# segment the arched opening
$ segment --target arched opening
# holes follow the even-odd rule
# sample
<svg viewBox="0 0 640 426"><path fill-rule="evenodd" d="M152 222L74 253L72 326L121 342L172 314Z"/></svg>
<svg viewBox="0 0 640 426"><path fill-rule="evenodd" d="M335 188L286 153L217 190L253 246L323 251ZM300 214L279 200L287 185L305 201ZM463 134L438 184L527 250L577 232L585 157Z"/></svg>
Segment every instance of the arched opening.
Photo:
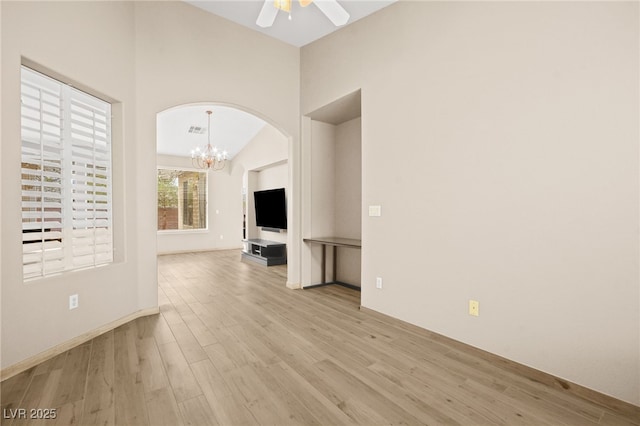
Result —
<svg viewBox="0 0 640 426"><path fill-rule="evenodd" d="M291 214L291 163L289 159L291 138L266 118L239 106L212 102L184 104L159 112L156 116L158 216L157 253L162 254L227 249L247 249L246 239L260 239L278 243L290 249L291 236L286 229L266 229L255 222L254 192L282 188L287 196L286 213ZM214 171L201 168L194 159L208 143L228 155L223 169Z"/></svg>

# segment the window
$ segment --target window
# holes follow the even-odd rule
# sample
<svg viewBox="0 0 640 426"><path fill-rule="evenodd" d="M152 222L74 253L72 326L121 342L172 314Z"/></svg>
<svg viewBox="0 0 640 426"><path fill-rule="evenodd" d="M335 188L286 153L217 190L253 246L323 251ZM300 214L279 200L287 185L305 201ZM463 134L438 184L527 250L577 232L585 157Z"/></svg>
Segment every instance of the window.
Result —
<svg viewBox="0 0 640 426"><path fill-rule="evenodd" d="M112 222L111 149L111 104L22 66L21 75L21 161L23 253L23 275L25 280L81 268L93 267L113 262Z"/></svg>
<svg viewBox="0 0 640 426"><path fill-rule="evenodd" d="M202 172L176 169L158 168L158 230L190 230L207 228L207 172Z"/></svg>

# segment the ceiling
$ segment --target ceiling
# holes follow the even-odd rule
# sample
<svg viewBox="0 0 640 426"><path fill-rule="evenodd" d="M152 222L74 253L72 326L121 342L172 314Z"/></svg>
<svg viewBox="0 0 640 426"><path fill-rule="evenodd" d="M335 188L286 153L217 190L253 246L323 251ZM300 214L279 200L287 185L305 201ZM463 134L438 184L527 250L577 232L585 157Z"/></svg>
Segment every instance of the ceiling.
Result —
<svg viewBox="0 0 640 426"><path fill-rule="evenodd" d="M230 107L215 105L198 104L174 108L157 114L157 152L160 154L190 157L191 150L197 147L201 148L207 144L207 110L211 110L211 142L213 146L228 152L229 158L233 158L267 123L259 118L246 112ZM201 127L202 134L188 132L191 126Z"/></svg>
<svg viewBox="0 0 640 426"><path fill-rule="evenodd" d="M341 28L336 26L313 4L303 8L299 5L297 0L292 0L291 16L293 20L289 20L287 12L279 11L273 26L266 28L262 28L256 25L256 20L264 3L263 0L183 0L204 10L232 21L251 29L262 33L297 47L301 47L327 35ZM339 4L350 14L348 25L395 2L397 0L339 0Z"/></svg>

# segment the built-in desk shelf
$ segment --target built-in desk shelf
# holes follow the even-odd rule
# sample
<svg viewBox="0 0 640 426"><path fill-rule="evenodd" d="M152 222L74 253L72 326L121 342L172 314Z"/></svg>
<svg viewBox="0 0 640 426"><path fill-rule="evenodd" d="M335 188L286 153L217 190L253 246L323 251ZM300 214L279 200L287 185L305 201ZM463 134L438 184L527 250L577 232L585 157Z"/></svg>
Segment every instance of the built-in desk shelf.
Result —
<svg viewBox="0 0 640 426"><path fill-rule="evenodd" d="M331 237L318 237L304 238L303 241L307 243L322 244L321 273L321 282L313 285L306 286L303 288L308 288L333 284L337 284L360 291L360 287L337 280L337 258L336 251L337 247L345 247L357 249L361 249L361 240L357 239L350 239L339 237L329 236ZM333 268L332 274L333 280L331 281L327 281L326 274L326 246L333 246L332 254Z"/></svg>
<svg viewBox="0 0 640 426"><path fill-rule="evenodd" d="M243 241L243 245L242 258L262 264L267 266L287 264L286 249L286 244L262 239L248 239Z"/></svg>

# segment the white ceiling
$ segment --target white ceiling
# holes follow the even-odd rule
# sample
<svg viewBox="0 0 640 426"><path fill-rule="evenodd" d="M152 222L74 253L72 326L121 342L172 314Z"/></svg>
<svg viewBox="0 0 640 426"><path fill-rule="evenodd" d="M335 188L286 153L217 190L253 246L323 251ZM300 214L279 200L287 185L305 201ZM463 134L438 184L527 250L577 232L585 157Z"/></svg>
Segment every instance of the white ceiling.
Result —
<svg viewBox="0 0 640 426"><path fill-rule="evenodd" d="M279 11L273 26L268 28L262 28L256 25L256 20L264 3L264 0L183 0L204 10L230 20L246 27L295 46L300 47L319 39L343 27L337 27L313 4L303 8L299 4L297 0L292 0L291 16L293 20L289 20L287 12ZM348 25L395 2L397 0L338 0L340 5L350 14Z"/></svg>
<svg viewBox="0 0 640 426"><path fill-rule="evenodd" d="M204 147L207 143L207 110L211 110L211 142L213 146L228 152L229 158L233 158L267 123L256 116L237 109L224 106L199 104L174 108L157 114L157 152L160 154L180 156L190 156L191 150L197 147ZM203 134L188 133L190 126L199 126L205 130Z"/></svg>

